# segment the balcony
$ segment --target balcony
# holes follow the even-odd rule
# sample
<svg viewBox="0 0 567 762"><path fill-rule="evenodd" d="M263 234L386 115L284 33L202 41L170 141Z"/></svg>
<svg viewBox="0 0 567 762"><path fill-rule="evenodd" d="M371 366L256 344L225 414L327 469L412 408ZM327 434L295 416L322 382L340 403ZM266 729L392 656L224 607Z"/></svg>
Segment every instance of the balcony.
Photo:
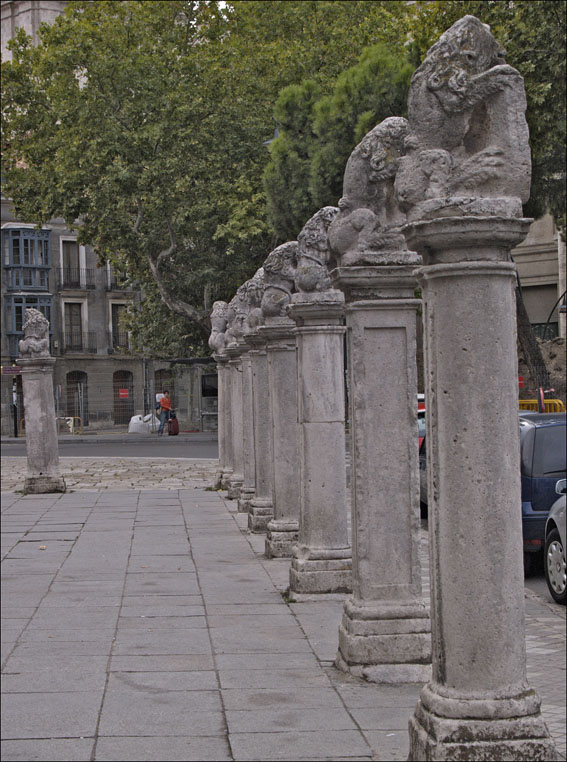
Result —
<svg viewBox="0 0 567 762"><path fill-rule="evenodd" d="M124 331L113 331L109 336L109 347L112 347L112 352L128 352L130 348L129 336L128 332Z"/></svg>
<svg viewBox="0 0 567 762"><path fill-rule="evenodd" d="M88 332L71 332L62 334L60 338L60 351L65 354L72 353L80 353L97 354L97 332L90 331Z"/></svg>
<svg viewBox="0 0 567 762"><path fill-rule="evenodd" d="M57 268L57 286L59 290L74 289L72 290L95 289L95 270L92 268Z"/></svg>

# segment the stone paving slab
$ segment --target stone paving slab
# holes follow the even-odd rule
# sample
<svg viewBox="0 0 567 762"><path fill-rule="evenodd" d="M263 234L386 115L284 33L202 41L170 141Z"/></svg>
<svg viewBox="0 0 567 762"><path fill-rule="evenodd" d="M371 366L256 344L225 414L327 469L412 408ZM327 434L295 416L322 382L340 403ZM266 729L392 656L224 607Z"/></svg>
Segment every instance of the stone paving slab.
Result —
<svg viewBox="0 0 567 762"><path fill-rule="evenodd" d="M414 711L420 685L377 686L337 671L333 665L342 600L286 604L282 594L288 583L289 560L263 558L264 536L247 534L245 516L237 515L235 503L193 484L181 490L145 487L125 493L121 479L117 490L80 491L52 497L7 494L2 503L3 518L13 521L15 531L4 552L9 592L3 599L3 619L10 639L3 653L3 760L334 760L405 760L408 749L407 721ZM565 611L530 593L526 598L528 675L542 697L544 717L559 748L565 750ZM60 541L29 542L30 532L44 533L50 521L60 532L73 520L77 540ZM428 552L425 532L421 551Z"/></svg>

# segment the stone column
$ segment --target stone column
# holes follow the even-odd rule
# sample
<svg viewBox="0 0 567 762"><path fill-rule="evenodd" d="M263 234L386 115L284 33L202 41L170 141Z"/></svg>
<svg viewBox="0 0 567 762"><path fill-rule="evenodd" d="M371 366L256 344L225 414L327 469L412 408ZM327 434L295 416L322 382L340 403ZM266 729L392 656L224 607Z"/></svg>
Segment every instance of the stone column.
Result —
<svg viewBox="0 0 567 762"><path fill-rule="evenodd" d="M230 376L230 418L231 422L230 437L232 448L232 466L233 470L227 481L228 485L228 499L238 499L243 482L243 441L242 426L243 420L242 397L242 374L241 353L243 348L240 342L228 345L225 351L228 356L228 372Z"/></svg>
<svg viewBox="0 0 567 762"><path fill-rule="evenodd" d="M273 473L272 492L274 518L267 524L266 557L291 557L294 544L298 541L299 519L299 466L297 432L297 377L296 346L293 321L286 318L275 317L266 319L267 325L260 327L259 332L266 342L269 381L273 455Z"/></svg>
<svg viewBox="0 0 567 762"><path fill-rule="evenodd" d="M268 524L273 517L273 503L272 499L273 485L273 456L267 352L264 338L257 332L245 335L245 341L250 347L250 356L253 388L252 395L253 408L255 483L255 493L249 504L248 527L250 531L257 533L266 532Z"/></svg>
<svg viewBox="0 0 567 762"><path fill-rule="evenodd" d="M56 359L45 355L44 357L18 358L17 363L21 368L25 421L27 461L27 475L24 486L24 494L32 494L66 492L65 480L59 473L59 458L53 387L53 369Z"/></svg>
<svg viewBox="0 0 567 762"><path fill-rule="evenodd" d="M243 482L238 500L238 512L248 513L250 509L250 503L255 494L255 468L254 435L253 394L252 362L249 351L243 351L241 356L242 378L242 408L243 412L242 425L243 449Z"/></svg>
<svg viewBox="0 0 567 762"><path fill-rule="evenodd" d="M352 591L352 554L348 539L345 453L344 398L344 296L340 291L331 289L323 292L297 293L292 296L292 304L286 310L296 323L297 359L300 508L299 543L294 547L290 575L290 590L297 598L304 594L322 594L345 593Z"/></svg>
<svg viewBox="0 0 567 762"><path fill-rule="evenodd" d="M219 399L219 440L222 436L222 456L223 458L221 480L220 484L223 489L228 490L229 486L229 481L233 472L232 416L232 406L231 369L228 364L229 359L226 353L224 352L218 355L220 380L219 387L222 388L222 393Z"/></svg>
<svg viewBox="0 0 567 762"><path fill-rule="evenodd" d="M410 224L406 229L408 244L425 255L427 264L418 271L425 302L425 329L427 412L428 494L432 599L433 679L423 690L410 726L410 760L466 759L549 760L557 758L540 712L540 700L526 680L519 436L517 401L517 360L514 293L515 269L508 252L526 236L530 221L523 219L450 217Z"/></svg>
<svg viewBox="0 0 567 762"><path fill-rule="evenodd" d="M416 310L420 303L414 296L415 280L410 265L339 267L330 274L334 282L345 292L350 388L351 478L353 563L353 595L346 602L339 634L338 668L376 682L417 682L429 678L431 648L429 612L421 597L421 579L419 555L419 537L420 531L417 414L416 343Z"/></svg>
<svg viewBox="0 0 567 762"><path fill-rule="evenodd" d="M225 450L226 446L224 428L225 420L223 408L225 391L223 373L224 371L222 355L217 353L212 355L216 362L218 395L217 400L217 433L218 441L219 463L215 478L214 484L216 489L221 488L223 475L226 463L226 457Z"/></svg>

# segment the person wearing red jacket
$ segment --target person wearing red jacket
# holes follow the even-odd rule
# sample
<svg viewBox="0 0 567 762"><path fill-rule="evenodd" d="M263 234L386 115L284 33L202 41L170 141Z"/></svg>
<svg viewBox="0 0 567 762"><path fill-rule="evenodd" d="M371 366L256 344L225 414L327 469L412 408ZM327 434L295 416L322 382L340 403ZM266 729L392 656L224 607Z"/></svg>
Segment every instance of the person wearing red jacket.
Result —
<svg viewBox="0 0 567 762"><path fill-rule="evenodd" d="M169 419L172 407L172 403L169 394L168 390L164 390L162 396L160 400L160 425L158 431L158 436L162 436L165 424Z"/></svg>

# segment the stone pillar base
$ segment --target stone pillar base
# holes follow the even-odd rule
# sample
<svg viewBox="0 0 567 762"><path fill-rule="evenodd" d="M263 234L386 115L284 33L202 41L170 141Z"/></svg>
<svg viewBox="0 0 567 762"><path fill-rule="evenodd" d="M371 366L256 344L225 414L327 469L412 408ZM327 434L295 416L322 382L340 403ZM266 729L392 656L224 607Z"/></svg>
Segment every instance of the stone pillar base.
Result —
<svg viewBox="0 0 567 762"><path fill-rule="evenodd" d="M34 476L32 477L26 477L24 485L24 494L62 493L66 493L66 484L64 478L60 476Z"/></svg>
<svg viewBox="0 0 567 762"><path fill-rule="evenodd" d="M266 533L268 525L273 518L273 506L272 501L267 499L253 498L250 503L248 515L248 530L254 533Z"/></svg>
<svg viewBox="0 0 567 762"><path fill-rule="evenodd" d="M339 627L339 649L336 665L339 669L374 682L424 682L431 677L431 626L427 607L419 601L398 604L374 602L372 606L357 604L350 598L345 604L342 621Z"/></svg>
<svg viewBox="0 0 567 762"><path fill-rule="evenodd" d="M540 701L536 693L530 690L505 698L496 698L488 694L485 699L480 698L480 692L473 697L441 695L434 684L424 686L414 715L409 721L410 749L408 760L485 760L494 759L506 761L521 760L554 760L558 758L556 749L540 713ZM447 689L442 689L444 694L448 694Z"/></svg>
<svg viewBox="0 0 567 762"><path fill-rule="evenodd" d="M255 494L255 490L250 488L242 487L240 490L240 494L238 498L238 502L237 509L239 513L249 513L251 500L253 499Z"/></svg>
<svg viewBox="0 0 567 762"><path fill-rule="evenodd" d="M243 484L243 477L240 477L237 475L232 474L229 479L227 489L228 491L227 498L231 500L238 499L240 496L241 489Z"/></svg>
<svg viewBox="0 0 567 762"><path fill-rule="evenodd" d="M290 569L290 593L308 594L348 593L352 592L352 554L350 548L338 549L313 549L303 546L295 546L293 557Z"/></svg>
<svg viewBox="0 0 567 762"><path fill-rule="evenodd" d="M231 477L232 477L233 471L231 470L222 470L220 477L220 485L223 490L228 490Z"/></svg>
<svg viewBox="0 0 567 762"><path fill-rule="evenodd" d="M299 521L291 519L272 519L267 526L267 535L265 545L265 554L267 558L291 557L293 554L293 549L298 541L299 527Z"/></svg>

